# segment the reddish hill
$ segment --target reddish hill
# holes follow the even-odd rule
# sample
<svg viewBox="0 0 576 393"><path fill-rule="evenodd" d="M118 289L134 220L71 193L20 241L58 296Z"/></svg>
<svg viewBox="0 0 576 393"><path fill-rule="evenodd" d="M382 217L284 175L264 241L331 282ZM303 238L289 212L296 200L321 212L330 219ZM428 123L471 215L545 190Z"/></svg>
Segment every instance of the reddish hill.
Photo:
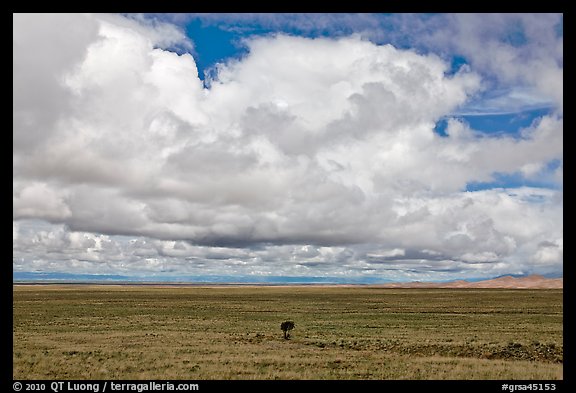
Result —
<svg viewBox="0 0 576 393"><path fill-rule="evenodd" d="M493 279L474 282L460 280L442 283L420 282L398 283L384 284L383 287L394 288L498 288L521 289L563 289L563 278L546 278L540 275L531 275L529 276L516 278L511 276L504 276Z"/></svg>

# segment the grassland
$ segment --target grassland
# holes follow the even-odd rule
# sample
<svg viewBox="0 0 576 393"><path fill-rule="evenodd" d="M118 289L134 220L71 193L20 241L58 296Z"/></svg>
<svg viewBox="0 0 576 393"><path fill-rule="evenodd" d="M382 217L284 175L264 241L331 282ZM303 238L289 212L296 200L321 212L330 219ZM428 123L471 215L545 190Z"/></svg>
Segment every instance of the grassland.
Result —
<svg viewBox="0 0 576 393"><path fill-rule="evenodd" d="M562 290L432 289L390 289L359 287L211 287L81 286L13 286L13 378L18 379L509 379L563 379ZM292 319L296 324L289 341L283 339L280 322Z"/></svg>

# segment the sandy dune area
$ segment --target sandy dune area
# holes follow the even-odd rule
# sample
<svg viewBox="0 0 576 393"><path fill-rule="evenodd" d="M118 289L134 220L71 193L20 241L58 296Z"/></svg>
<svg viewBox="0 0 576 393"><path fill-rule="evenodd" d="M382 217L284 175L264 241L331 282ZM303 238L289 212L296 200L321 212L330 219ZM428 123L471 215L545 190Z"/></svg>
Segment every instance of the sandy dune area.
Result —
<svg viewBox="0 0 576 393"><path fill-rule="evenodd" d="M510 276L505 276L494 279L473 282L462 280L441 283L423 282L395 283L385 284L381 287L396 288L499 288L522 289L559 289L563 288L563 278L548 278L538 275L529 275L531 276L517 278Z"/></svg>

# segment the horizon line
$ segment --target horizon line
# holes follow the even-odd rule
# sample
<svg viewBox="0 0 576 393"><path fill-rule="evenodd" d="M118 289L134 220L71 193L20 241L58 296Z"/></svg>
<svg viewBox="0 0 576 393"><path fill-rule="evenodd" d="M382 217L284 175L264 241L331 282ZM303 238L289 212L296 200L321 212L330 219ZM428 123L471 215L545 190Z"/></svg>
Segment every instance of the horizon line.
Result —
<svg viewBox="0 0 576 393"><path fill-rule="evenodd" d="M538 276L548 279L563 279L563 274L551 273L544 274L530 273L517 274L512 273L476 278L456 278L440 280L397 280L380 277L350 277L320 276L286 276L280 275L258 276L240 275L236 276L230 275L186 275L178 277L174 276L128 276L116 274L98 274L50 272L13 272L13 284L37 283L82 284L138 284L153 285L157 284L178 285L297 285L367 285L432 283L437 284L450 283L458 281L465 281L471 283L508 277L519 279L534 276Z"/></svg>

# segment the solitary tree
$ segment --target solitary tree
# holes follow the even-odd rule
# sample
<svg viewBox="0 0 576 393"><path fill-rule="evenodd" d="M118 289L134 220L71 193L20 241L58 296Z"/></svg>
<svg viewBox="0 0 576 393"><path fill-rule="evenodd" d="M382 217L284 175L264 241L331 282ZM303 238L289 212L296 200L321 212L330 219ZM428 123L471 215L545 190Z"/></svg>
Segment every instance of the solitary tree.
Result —
<svg viewBox="0 0 576 393"><path fill-rule="evenodd" d="M281 329L284 333L284 339L288 340L290 336L288 332L289 331L295 328L295 325L293 321L284 321L286 322L282 322L280 327Z"/></svg>

